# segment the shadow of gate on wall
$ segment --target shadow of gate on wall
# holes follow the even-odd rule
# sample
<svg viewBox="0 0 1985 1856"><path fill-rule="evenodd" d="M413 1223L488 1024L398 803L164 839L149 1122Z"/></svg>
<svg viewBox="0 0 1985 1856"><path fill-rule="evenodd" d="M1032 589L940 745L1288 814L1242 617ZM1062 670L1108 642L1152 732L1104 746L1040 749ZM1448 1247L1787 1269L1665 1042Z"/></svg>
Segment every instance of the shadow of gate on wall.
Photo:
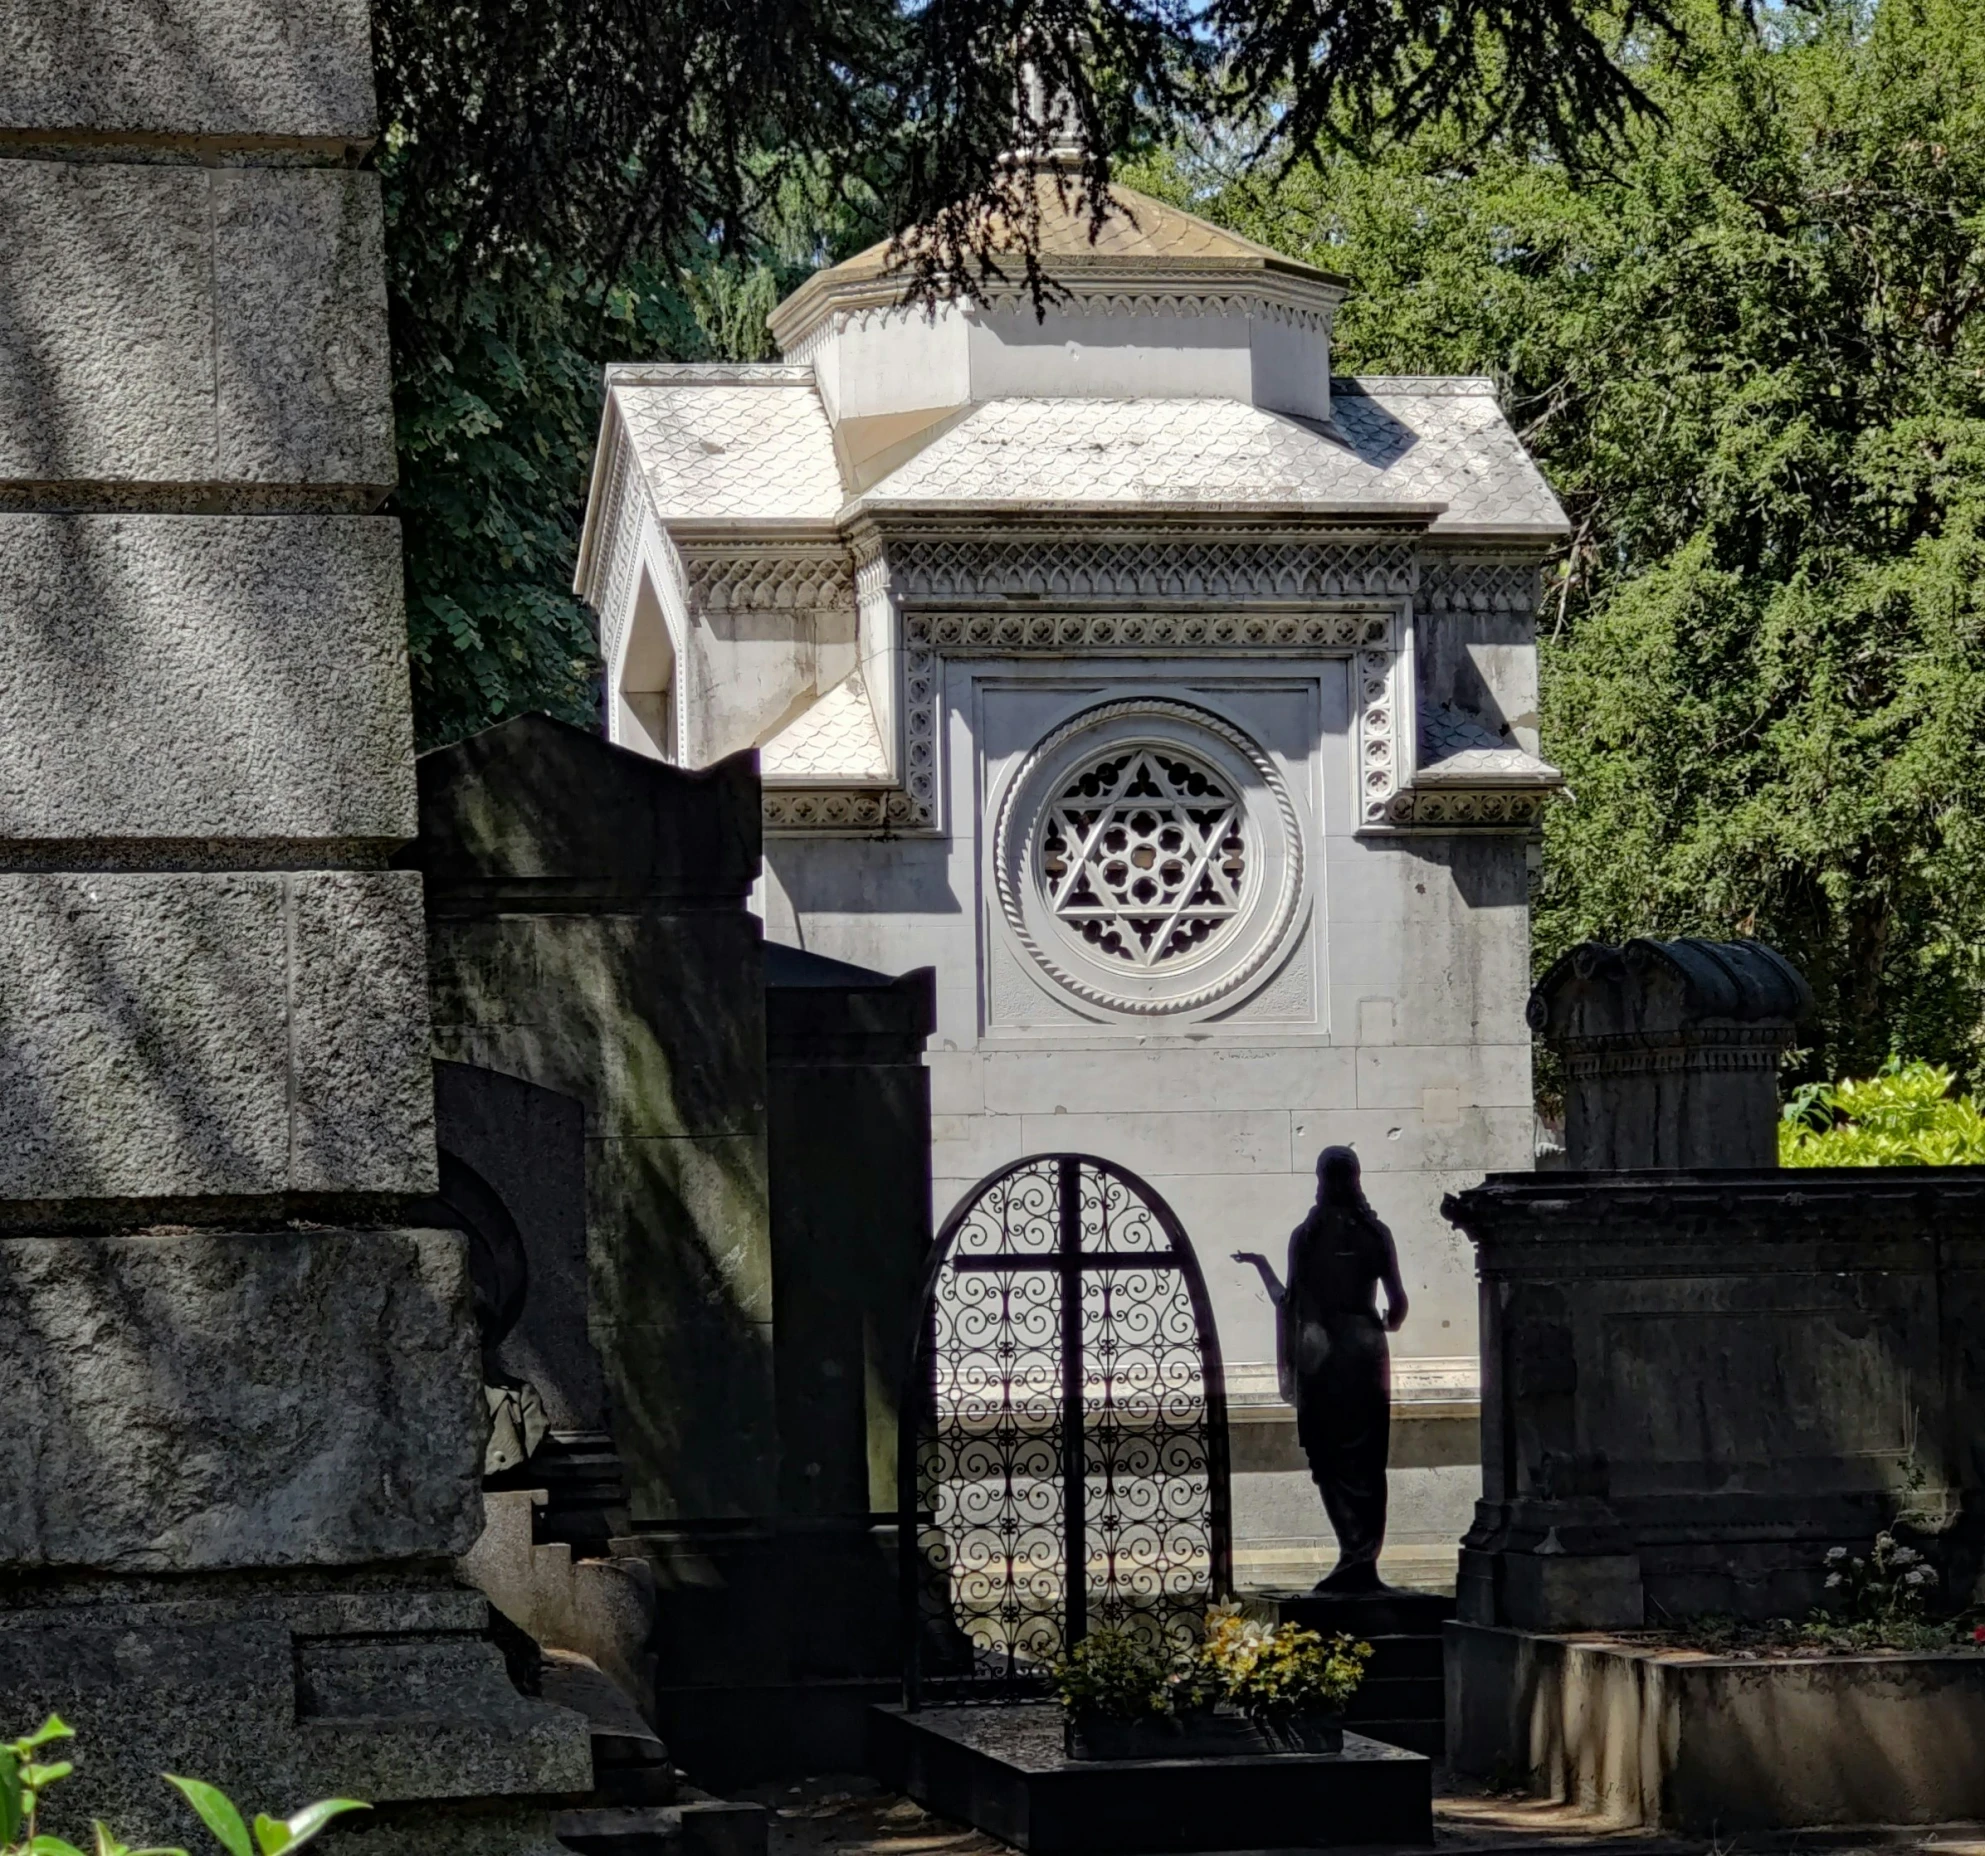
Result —
<svg viewBox="0 0 1985 1856"><path fill-rule="evenodd" d="M1180 1647L1197 1638L1207 1604L1231 1593L1231 1518L1226 1414L1219 1347L1204 1282L1183 1227L1163 1198L1128 1170L1087 1154L1047 1154L1016 1161L974 1186L940 1229L925 1272L916 1351L902 1408L899 1465L907 1702L1043 1691L1055 1660L1100 1624Z"/></svg>

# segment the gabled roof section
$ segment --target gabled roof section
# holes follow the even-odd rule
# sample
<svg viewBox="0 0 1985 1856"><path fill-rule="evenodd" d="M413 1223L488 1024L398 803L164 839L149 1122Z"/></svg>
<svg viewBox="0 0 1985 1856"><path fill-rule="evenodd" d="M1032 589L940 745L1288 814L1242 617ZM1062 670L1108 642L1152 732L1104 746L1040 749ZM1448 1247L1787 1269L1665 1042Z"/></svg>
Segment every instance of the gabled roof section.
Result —
<svg viewBox="0 0 1985 1856"><path fill-rule="evenodd" d="M813 703L760 749L760 776L769 784L886 784L890 778L888 760L862 675L858 670Z"/></svg>
<svg viewBox="0 0 1985 1856"><path fill-rule="evenodd" d="M627 433L657 516L664 523L724 520L832 522L844 497L831 427L810 368L785 366L627 365L608 369L608 393Z"/></svg>
<svg viewBox="0 0 1985 1856"><path fill-rule="evenodd" d="M1470 379L1339 381L1330 425L1223 399L1012 398L987 401L854 502L854 511L1002 506L1042 508L1205 507L1309 508L1329 512L1426 516L1434 532L1552 538L1567 532L1562 509L1500 413L1490 382Z"/></svg>
<svg viewBox="0 0 1985 1856"><path fill-rule="evenodd" d="M1093 270L1116 277L1131 269L1157 280L1243 280L1252 277L1314 288L1324 300L1335 302L1349 289L1346 280L1132 189L1114 184L1108 189L1110 213L1094 231L1075 176L1042 169L1034 177L1039 213L1036 237L1043 270L1056 282L1075 282ZM772 313L771 328L783 351L790 353L836 307L904 300L912 283L908 268L892 263L892 241L884 240L835 266L817 272ZM1008 284L1016 284L1025 274L1019 255L1023 229L1008 223L995 229L992 249L1015 253Z"/></svg>
<svg viewBox="0 0 1985 1856"><path fill-rule="evenodd" d="M1414 786L1429 787L1448 785L1492 788L1505 786L1554 787L1563 785L1562 771L1489 728L1477 717L1454 706L1422 703L1417 711L1419 765L1413 777Z"/></svg>

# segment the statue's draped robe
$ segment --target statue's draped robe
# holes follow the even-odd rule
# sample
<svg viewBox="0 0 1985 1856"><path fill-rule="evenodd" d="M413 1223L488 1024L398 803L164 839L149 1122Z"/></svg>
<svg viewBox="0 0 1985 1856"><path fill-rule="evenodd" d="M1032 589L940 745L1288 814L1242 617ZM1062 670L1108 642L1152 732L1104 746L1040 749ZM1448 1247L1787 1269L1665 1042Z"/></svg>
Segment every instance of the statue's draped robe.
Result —
<svg viewBox="0 0 1985 1856"><path fill-rule="evenodd" d="M1368 1208L1319 1204L1291 1236L1284 1310L1285 1340L1295 1388L1299 1438L1339 1543L1341 1561L1330 1577L1331 1584L1373 1583L1386 1526L1391 1362L1385 1329L1376 1310L1375 1291L1390 1258L1390 1237Z"/></svg>

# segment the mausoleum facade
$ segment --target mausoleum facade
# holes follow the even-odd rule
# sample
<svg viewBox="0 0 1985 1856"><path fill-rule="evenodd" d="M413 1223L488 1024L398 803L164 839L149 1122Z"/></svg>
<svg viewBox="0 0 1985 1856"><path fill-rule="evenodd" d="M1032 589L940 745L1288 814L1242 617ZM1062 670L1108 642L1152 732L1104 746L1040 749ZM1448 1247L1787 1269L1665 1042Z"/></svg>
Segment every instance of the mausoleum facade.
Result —
<svg viewBox="0 0 1985 1856"><path fill-rule="evenodd" d="M1206 1267L1234 1395L1237 1536L1243 1577L1308 1577L1328 1532L1274 1391L1272 1311L1235 1248L1276 1248L1310 1203L1315 1152L1338 1141L1358 1149L1373 1204L1395 1230L1414 1313L1395 1344L1397 1401L1445 1416L1395 1457L1393 1541L1453 1542L1475 1500L1475 1281L1466 1243L1438 1215L1443 1193L1532 1160L1527 869L1535 828L1561 777L1537 753L1533 619L1543 565L1566 531L1559 507L1481 379L1332 375L1330 326L1346 282L1121 188L1101 232L1042 174L1042 246L1057 291L1040 311L1019 285L927 308L881 246L811 278L773 316L781 363L613 368L577 585L599 616L611 740L695 768L755 747L764 777L765 872L758 899L768 939L889 972L935 966L938 1025L930 1046L938 1214L989 1171L1028 1152L1082 1150L1141 1174L1176 1208Z"/></svg>

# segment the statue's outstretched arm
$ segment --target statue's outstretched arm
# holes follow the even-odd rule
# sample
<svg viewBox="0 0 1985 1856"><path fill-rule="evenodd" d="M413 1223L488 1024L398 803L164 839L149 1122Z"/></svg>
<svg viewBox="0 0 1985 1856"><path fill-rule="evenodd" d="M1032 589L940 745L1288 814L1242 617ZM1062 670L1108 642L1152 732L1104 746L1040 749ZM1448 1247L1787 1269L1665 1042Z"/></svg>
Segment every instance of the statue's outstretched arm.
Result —
<svg viewBox="0 0 1985 1856"><path fill-rule="evenodd" d="M1264 1255L1253 1252L1234 1252L1233 1260L1251 1264L1259 1273L1266 1291L1272 1303L1279 1307L1285 1299L1285 1287Z"/></svg>

